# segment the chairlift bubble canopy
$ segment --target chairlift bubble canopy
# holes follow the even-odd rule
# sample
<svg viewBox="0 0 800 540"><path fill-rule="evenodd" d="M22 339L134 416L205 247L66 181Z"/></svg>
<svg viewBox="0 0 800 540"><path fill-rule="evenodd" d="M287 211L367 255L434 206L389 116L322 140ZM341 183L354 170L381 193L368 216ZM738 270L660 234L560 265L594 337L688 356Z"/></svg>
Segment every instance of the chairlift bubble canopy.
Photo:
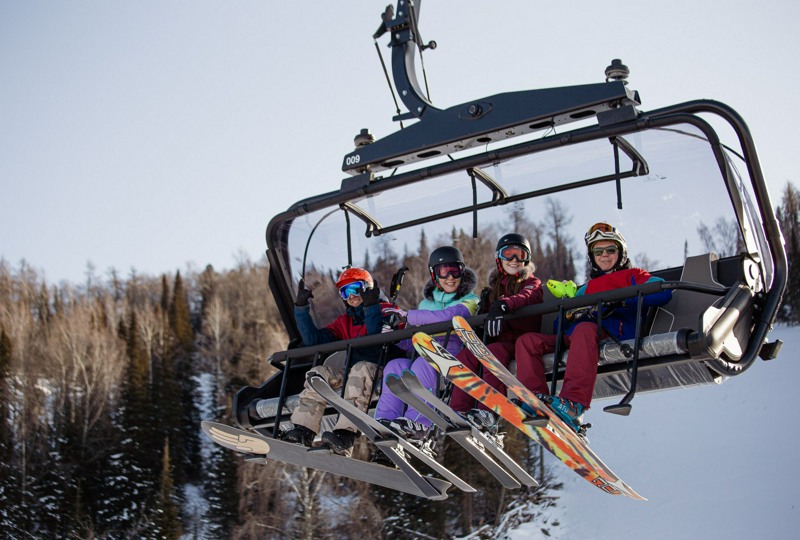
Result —
<svg viewBox="0 0 800 540"><path fill-rule="evenodd" d="M555 204L572 217L557 234L570 239L578 270L577 282L585 282L583 234L590 224L606 220L624 232L632 260L666 281L572 299L556 299L545 293L545 302L516 312L513 316L542 315L542 327L530 330L553 332L553 321L567 309L637 296L665 288L674 290L672 302L649 313L637 339L629 343L635 351L633 359L612 342L602 347L595 398L620 401L606 409L627 415L635 393L722 382L747 370L757 358L774 359L781 345L767 341L788 280L784 244L748 126L735 110L715 100L696 100L648 111L642 109L640 95L628 87L627 68L617 59L608 67L606 81L577 86L512 92L485 97L444 109L434 107L419 88L414 65L420 42L417 27L401 0L396 11L385 14L379 34L389 34L394 87L409 112L394 117L406 127L373 142L361 132L360 145L342 158L345 176L337 190L303 199L270 220L266 232L270 285L293 347L273 354L270 361L280 371L260 387L244 387L235 398L235 414L239 425L277 435L278 419L287 420L286 400L301 389L306 371L332 353L398 341L421 329L430 333L452 330L449 322L312 347L302 347L292 310L300 277L334 278L347 265L368 267L383 253L418 255L421 236L427 238L430 249L449 242L454 231L464 231L474 238L488 237L492 245L500 235L511 231L514 213L541 227L546 241L554 232L547 221ZM321 328L342 311L339 296L316 288L312 313ZM252 403L266 399L274 400L273 415L254 419ZM551 384L557 385L564 373L562 364L551 371ZM572 277L537 275L544 281ZM473 326L480 325L483 315L469 319Z"/></svg>

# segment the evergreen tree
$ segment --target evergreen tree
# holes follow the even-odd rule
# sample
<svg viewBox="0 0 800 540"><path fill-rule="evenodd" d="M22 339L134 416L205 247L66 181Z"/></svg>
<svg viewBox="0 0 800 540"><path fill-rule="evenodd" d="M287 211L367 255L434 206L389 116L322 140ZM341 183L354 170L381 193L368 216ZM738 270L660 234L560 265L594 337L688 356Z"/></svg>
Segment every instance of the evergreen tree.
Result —
<svg viewBox="0 0 800 540"><path fill-rule="evenodd" d="M170 461L169 438L165 438L163 447L159 489L157 500L157 504L154 510L154 526L158 538L166 540L177 540L181 534L181 526L178 517L178 508L174 499L174 486L172 478L172 469Z"/></svg>
<svg viewBox="0 0 800 540"><path fill-rule="evenodd" d="M169 319L171 328L174 336L179 346L186 352L191 352L194 344L194 334L191 323L191 319L189 305L187 296L180 273L178 271L175 278L172 299L169 305Z"/></svg>
<svg viewBox="0 0 800 540"><path fill-rule="evenodd" d="M127 331L126 354L128 363L120 399L121 413L115 420L113 427L121 439L120 451L108 456L102 468L106 471L103 491L107 494L97 511L98 523L106 527L113 537L124 531L135 530L138 523L148 515L153 506L161 460L160 452L161 444L157 432L150 381L151 372L150 360L146 355L139 335L136 310L131 310Z"/></svg>
<svg viewBox="0 0 800 540"><path fill-rule="evenodd" d="M12 537L26 532L20 528L19 503L19 481L17 469L14 462L14 443L13 432L8 423L8 403L7 380L11 373L12 347L11 341L4 328L0 328L0 526L5 533Z"/></svg>
<svg viewBox="0 0 800 540"><path fill-rule="evenodd" d="M204 492L209 504L209 509L206 517L209 521L209 532L212 537L219 538L229 538L239 521L239 498L238 479L237 475L239 463L239 458L233 453L216 444L211 450L203 475L204 481Z"/></svg>
<svg viewBox="0 0 800 540"><path fill-rule="evenodd" d="M192 362L195 346L195 337L192 325L188 297L181 275L177 272L174 284L172 300L169 307L169 322L176 345L172 352L171 365L164 364L165 376L163 383L170 391L164 395L163 407L170 411L175 410L175 416L170 418L166 423L170 428L169 436L174 443L174 461L176 465L176 478L181 486L188 479L198 478L200 470L199 463L200 442L196 427L200 422L199 413L195 401L197 393Z"/></svg>

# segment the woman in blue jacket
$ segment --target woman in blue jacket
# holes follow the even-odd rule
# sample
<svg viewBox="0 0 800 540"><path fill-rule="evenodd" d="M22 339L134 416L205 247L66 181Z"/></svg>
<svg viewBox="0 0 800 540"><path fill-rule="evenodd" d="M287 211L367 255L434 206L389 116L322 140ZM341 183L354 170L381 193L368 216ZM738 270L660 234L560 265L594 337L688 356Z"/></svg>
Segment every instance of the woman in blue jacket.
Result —
<svg viewBox="0 0 800 540"><path fill-rule="evenodd" d="M451 320L456 315L467 317L477 314L479 298L473 291L477 284L477 276L473 270L466 267L460 249L450 246L436 248L431 254L429 260L430 279L423 288L423 297L417 310L411 310L406 313L400 313L411 327ZM437 393L438 377L436 370L423 358L417 357L413 362L406 358L400 358L389 361L384 369L384 383L381 395L376 408L376 419L412 438L421 438L430 424L429 420L395 396L385 383L386 378L390 373L399 375L406 369L413 371L422 384L431 391ZM464 346L455 334L451 334L446 347L455 357ZM444 334L435 338L444 344ZM408 344L400 343L401 348Z"/></svg>

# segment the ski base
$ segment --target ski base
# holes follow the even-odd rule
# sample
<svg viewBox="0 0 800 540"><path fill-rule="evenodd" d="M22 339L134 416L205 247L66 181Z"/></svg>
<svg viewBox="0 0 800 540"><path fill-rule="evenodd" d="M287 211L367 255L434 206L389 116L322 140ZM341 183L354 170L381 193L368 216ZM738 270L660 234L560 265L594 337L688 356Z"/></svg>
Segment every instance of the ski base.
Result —
<svg viewBox="0 0 800 540"><path fill-rule="evenodd" d="M268 460L280 461L294 465L313 468L336 475L350 478L402 492L435 500L447 499L447 491L451 484L445 480L429 477L423 477L428 486L424 491L400 470L335 454L325 448L307 448L297 444L271 438L216 422L204 421L200 425L208 437L219 445L248 455L245 460L264 463Z"/></svg>

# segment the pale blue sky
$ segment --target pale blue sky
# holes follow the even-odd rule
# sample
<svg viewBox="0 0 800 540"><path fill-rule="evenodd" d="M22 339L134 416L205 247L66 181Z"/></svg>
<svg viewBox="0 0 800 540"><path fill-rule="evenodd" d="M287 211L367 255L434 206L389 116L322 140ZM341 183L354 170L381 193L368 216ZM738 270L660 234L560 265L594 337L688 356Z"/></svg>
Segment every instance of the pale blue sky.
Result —
<svg viewBox="0 0 800 540"><path fill-rule="evenodd" d="M233 267L239 252L258 259L265 249L264 231L269 218L299 199L339 188L341 162L359 128L369 127L378 138L391 132L394 109L371 39L388 0L318 3L235 1L53 2L0 0L0 256L16 267L22 259L45 272L48 281L82 281L89 260L101 276L112 266L126 276L133 267L140 273L158 274L210 263L219 269ZM630 86L640 91L645 110L698 98L713 98L735 107L753 131L775 205L787 180L800 184L794 161L800 142L794 123L800 111L797 102L800 7L794 2L695 1L643 2L436 1L425 0L421 15L422 38L439 42L438 50L426 52L425 62L433 103L442 108L500 92L603 81L603 70L612 58L621 58L631 69Z"/></svg>

